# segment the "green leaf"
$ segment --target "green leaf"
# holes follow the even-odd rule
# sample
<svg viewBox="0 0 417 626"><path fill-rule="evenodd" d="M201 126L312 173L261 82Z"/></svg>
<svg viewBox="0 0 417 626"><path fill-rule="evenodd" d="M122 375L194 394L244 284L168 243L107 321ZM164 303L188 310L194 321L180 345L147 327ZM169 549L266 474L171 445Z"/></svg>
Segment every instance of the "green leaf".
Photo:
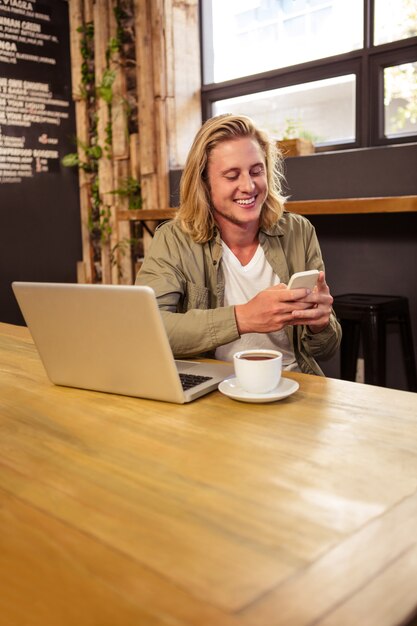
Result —
<svg viewBox="0 0 417 626"><path fill-rule="evenodd" d="M110 87L98 86L97 90L99 97L103 99L107 104L111 104L113 96L112 88Z"/></svg>
<svg viewBox="0 0 417 626"><path fill-rule="evenodd" d="M86 149L86 153L90 158L95 159L100 159L102 155L102 149L99 145L95 145Z"/></svg>
<svg viewBox="0 0 417 626"><path fill-rule="evenodd" d="M108 50L110 54L112 54L119 51L120 49L120 42L115 37L111 37L108 44Z"/></svg>
<svg viewBox="0 0 417 626"><path fill-rule="evenodd" d="M62 158L61 162L63 166L67 167L71 167L78 166L80 163L79 158L77 153L69 153Z"/></svg>

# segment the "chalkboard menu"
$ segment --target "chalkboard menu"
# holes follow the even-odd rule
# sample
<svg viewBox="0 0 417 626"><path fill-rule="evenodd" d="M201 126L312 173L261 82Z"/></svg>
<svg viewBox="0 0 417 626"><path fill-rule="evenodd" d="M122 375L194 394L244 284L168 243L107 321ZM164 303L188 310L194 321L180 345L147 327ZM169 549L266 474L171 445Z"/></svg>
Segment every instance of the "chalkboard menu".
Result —
<svg viewBox="0 0 417 626"><path fill-rule="evenodd" d="M81 257L78 181L76 172L62 166L61 160L64 155L75 150L75 135L74 110L72 100L68 5L67 0L0 0L0 321L18 323L22 321L10 287L12 280L31 280L68 282L76 281L76 263Z"/></svg>

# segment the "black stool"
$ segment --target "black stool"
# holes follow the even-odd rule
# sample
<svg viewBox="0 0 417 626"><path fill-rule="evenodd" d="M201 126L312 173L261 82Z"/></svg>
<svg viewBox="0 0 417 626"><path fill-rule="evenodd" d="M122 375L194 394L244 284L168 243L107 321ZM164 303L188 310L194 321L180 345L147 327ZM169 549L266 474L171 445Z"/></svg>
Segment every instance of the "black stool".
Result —
<svg viewBox="0 0 417 626"><path fill-rule="evenodd" d="M365 369L365 383L382 386L386 386L386 323L391 322L399 323L408 386L411 391L417 391L417 376L410 317L408 299L401 296L371 295L354 293L335 296L333 306L336 314L341 324L343 333L341 345L341 379L355 381L357 358L358 359L360 335L362 340Z"/></svg>

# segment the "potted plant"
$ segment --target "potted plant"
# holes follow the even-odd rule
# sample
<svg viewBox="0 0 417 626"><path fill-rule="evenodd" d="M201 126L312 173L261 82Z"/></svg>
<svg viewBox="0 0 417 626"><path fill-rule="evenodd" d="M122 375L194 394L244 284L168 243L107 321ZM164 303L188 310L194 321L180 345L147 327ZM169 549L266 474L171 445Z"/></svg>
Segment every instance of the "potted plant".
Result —
<svg viewBox="0 0 417 626"><path fill-rule="evenodd" d="M290 157L308 155L314 153L313 135L307 131L303 129L300 120L296 120L292 118L286 118L286 125L282 134L282 138L277 141L277 145L285 158Z"/></svg>

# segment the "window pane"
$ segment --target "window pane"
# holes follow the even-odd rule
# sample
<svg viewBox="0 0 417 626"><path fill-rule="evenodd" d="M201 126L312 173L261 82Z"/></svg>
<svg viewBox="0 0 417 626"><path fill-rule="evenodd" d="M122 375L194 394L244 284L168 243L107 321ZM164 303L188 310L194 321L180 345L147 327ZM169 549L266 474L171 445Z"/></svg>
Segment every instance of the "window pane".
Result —
<svg viewBox="0 0 417 626"><path fill-rule="evenodd" d="M377 45L414 36L417 36L417 5L416 0L396 0L394 3L393 0L375 0L374 44Z"/></svg>
<svg viewBox="0 0 417 626"><path fill-rule="evenodd" d="M354 142L355 138L355 75L347 75L339 77L307 83L219 101L213 103L213 115L224 113L247 114L277 138L293 138L297 136L309 139L316 145Z"/></svg>
<svg viewBox="0 0 417 626"><path fill-rule="evenodd" d="M417 134L417 62L413 62L389 67L384 69L384 132L386 137L391 138Z"/></svg>
<svg viewBox="0 0 417 626"><path fill-rule="evenodd" d="M204 79L205 84L227 80L297 64L361 48L363 44L363 0L202 0L203 15Z"/></svg>

